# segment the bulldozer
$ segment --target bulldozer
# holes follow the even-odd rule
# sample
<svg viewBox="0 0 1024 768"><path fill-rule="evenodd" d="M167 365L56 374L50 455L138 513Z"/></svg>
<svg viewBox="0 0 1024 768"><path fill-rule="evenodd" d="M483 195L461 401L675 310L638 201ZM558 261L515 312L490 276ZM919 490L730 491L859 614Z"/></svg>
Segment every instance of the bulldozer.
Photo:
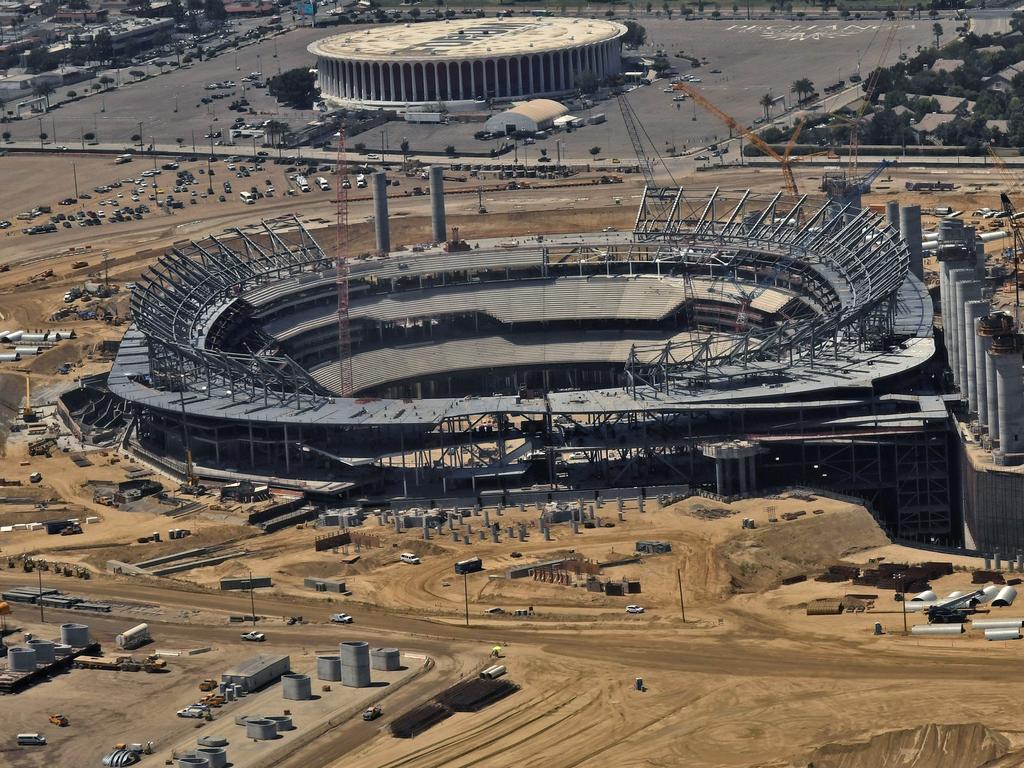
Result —
<svg viewBox="0 0 1024 768"><path fill-rule="evenodd" d="M149 673L161 673L167 671L167 665L166 660L160 658L153 653L145 658L142 664L142 671Z"/></svg>
<svg viewBox="0 0 1024 768"><path fill-rule="evenodd" d="M49 714L49 722L60 727L65 727L69 725L69 720L65 715L61 714Z"/></svg>

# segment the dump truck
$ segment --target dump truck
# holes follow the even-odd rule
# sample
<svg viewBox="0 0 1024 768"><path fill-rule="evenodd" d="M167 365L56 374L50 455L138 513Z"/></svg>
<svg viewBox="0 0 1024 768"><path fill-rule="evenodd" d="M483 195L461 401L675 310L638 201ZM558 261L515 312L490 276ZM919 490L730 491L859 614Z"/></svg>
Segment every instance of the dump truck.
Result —
<svg viewBox="0 0 1024 768"><path fill-rule="evenodd" d="M69 725L68 719L65 715L61 714L49 714L49 722L60 727L65 727Z"/></svg>
<svg viewBox="0 0 1024 768"><path fill-rule="evenodd" d="M218 681L211 679L206 679L201 681L199 685L199 690L206 692L215 690L218 686Z"/></svg>

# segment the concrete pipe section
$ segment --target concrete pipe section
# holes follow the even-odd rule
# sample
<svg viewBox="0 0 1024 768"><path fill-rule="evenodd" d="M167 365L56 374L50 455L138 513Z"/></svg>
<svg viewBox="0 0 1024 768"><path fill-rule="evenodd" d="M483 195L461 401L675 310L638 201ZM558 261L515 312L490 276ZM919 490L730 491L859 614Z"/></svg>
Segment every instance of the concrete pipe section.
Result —
<svg viewBox="0 0 1024 768"><path fill-rule="evenodd" d="M37 664L48 664L55 661L55 644L51 641L43 639L32 639L26 644L35 651L36 657Z"/></svg>
<svg viewBox="0 0 1024 768"><path fill-rule="evenodd" d="M990 641L1016 640L1021 638L1021 632L1019 628L993 628L985 630L985 640Z"/></svg>
<svg viewBox="0 0 1024 768"><path fill-rule="evenodd" d="M66 623L61 625L60 630L61 643L72 647L79 648L89 645L89 628L87 625L75 623Z"/></svg>
<svg viewBox="0 0 1024 768"><path fill-rule="evenodd" d="M317 679L324 681L340 681L342 678L342 666L340 656L332 655L327 656L319 656L317 659Z"/></svg>
<svg viewBox="0 0 1024 768"><path fill-rule="evenodd" d="M197 751L197 757L206 759L210 768L225 768L228 764L227 754L225 749L221 747L200 747Z"/></svg>
<svg viewBox="0 0 1024 768"><path fill-rule="evenodd" d="M210 768L210 764L205 758L197 757L184 757L177 760L177 764L178 768Z"/></svg>
<svg viewBox="0 0 1024 768"><path fill-rule="evenodd" d="M246 721L246 734L247 738L257 740L271 740L277 738L278 734L277 725L274 721L264 718L251 718Z"/></svg>
<svg viewBox="0 0 1024 768"><path fill-rule="evenodd" d="M286 674L282 676L283 693L283 697L288 700L307 700L312 697L311 682L308 675L296 674Z"/></svg>
<svg viewBox="0 0 1024 768"><path fill-rule="evenodd" d="M398 648L376 648L371 650L370 655L371 669L381 671L395 671L401 669L400 652Z"/></svg>
<svg viewBox="0 0 1024 768"><path fill-rule="evenodd" d="M11 648L8 653L8 667L11 672L22 673L31 672L35 671L37 660L36 650L29 648Z"/></svg>
<svg viewBox="0 0 1024 768"><path fill-rule="evenodd" d="M295 728L291 717L286 715L275 716L267 716L265 719L269 720L275 723L275 726L278 733L294 730Z"/></svg>
<svg viewBox="0 0 1024 768"><path fill-rule="evenodd" d="M1012 619L985 619L973 620L971 623L972 628L977 630L988 629L996 629L1021 628L1024 624L1024 619L1020 618Z"/></svg>
<svg viewBox="0 0 1024 768"><path fill-rule="evenodd" d="M71 654L74 650L72 646L61 643L54 646L54 651L56 658L61 659Z"/></svg>
<svg viewBox="0 0 1024 768"><path fill-rule="evenodd" d="M911 635L928 636L954 636L963 634L964 630L962 624L932 624L930 625L916 625L911 628Z"/></svg>
<svg viewBox="0 0 1024 768"><path fill-rule="evenodd" d="M357 641L344 641L339 646L342 664L342 685L349 687L368 687L371 682L370 650L367 642Z"/></svg>

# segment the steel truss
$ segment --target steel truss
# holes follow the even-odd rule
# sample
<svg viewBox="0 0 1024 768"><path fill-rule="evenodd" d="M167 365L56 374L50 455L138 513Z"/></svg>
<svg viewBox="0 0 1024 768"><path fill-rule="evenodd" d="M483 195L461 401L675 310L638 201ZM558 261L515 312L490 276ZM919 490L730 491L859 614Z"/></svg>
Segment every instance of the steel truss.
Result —
<svg viewBox="0 0 1024 768"><path fill-rule="evenodd" d="M315 407L329 401L328 395L294 360L284 355L224 351L197 341L205 336L202 326L217 306L253 288L301 273L323 270L332 262L295 215L261 223L260 228L244 231L235 227L227 236L212 236L174 248L149 269L130 299L135 324L148 340L151 385L162 389L229 396L231 401L299 408Z"/></svg>
<svg viewBox="0 0 1024 768"><path fill-rule="evenodd" d="M699 272L743 278L755 297L758 285L769 284L781 271L799 273L810 296L818 302L819 313L811 318L785 321L769 329L753 328L730 333L709 333L698 339L634 346L625 365L627 387L636 397L641 386L667 392L673 385L707 381L719 377L776 375L795 363L826 355L837 357L847 351L880 348L891 336L897 308L896 297L909 271L908 249L897 233L885 225L883 218L869 211L846 206L837 213L831 201L811 201L806 195L794 200L780 193L770 196L751 192L723 193L717 189L699 203L684 199L680 191L667 214L662 203L663 189L656 201L646 189L635 224L636 238L663 244L665 259Z"/></svg>

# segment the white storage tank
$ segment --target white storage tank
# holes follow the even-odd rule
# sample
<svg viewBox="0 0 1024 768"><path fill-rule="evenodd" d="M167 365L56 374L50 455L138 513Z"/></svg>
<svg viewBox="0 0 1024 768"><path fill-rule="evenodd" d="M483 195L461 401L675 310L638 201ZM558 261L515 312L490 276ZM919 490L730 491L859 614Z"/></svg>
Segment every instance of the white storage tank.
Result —
<svg viewBox="0 0 1024 768"><path fill-rule="evenodd" d="M31 639L26 644L35 651L36 657L37 664L49 664L55 661L55 644L51 641L43 639Z"/></svg>
<svg viewBox="0 0 1024 768"><path fill-rule="evenodd" d="M341 661L340 656L334 655L320 656L317 659L317 677L319 680L332 682L341 680Z"/></svg>
<svg viewBox="0 0 1024 768"><path fill-rule="evenodd" d="M8 650L8 667L11 672L25 673L35 671L37 663L36 651L31 648L16 647Z"/></svg>
<svg viewBox="0 0 1024 768"><path fill-rule="evenodd" d="M312 697L311 682L308 675L290 673L282 676L283 694L284 698L290 700L307 700Z"/></svg>
<svg viewBox="0 0 1024 768"><path fill-rule="evenodd" d="M371 669L381 671L396 671L401 668L400 653L399 649L395 648L374 648L370 652Z"/></svg>
<svg viewBox="0 0 1024 768"><path fill-rule="evenodd" d="M278 734L277 727L274 721L264 718L250 718L246 720L246 734L247 738L257 740L271 740L276 738Z"/></svg>
<svg viewBox="0 0 1024 768"><path fill-rule="evenodd" d="M61 625L60 630L62 643L75 648L81 648L90 645L89 627L87 625L75 623L66 623Z"/></svg>

